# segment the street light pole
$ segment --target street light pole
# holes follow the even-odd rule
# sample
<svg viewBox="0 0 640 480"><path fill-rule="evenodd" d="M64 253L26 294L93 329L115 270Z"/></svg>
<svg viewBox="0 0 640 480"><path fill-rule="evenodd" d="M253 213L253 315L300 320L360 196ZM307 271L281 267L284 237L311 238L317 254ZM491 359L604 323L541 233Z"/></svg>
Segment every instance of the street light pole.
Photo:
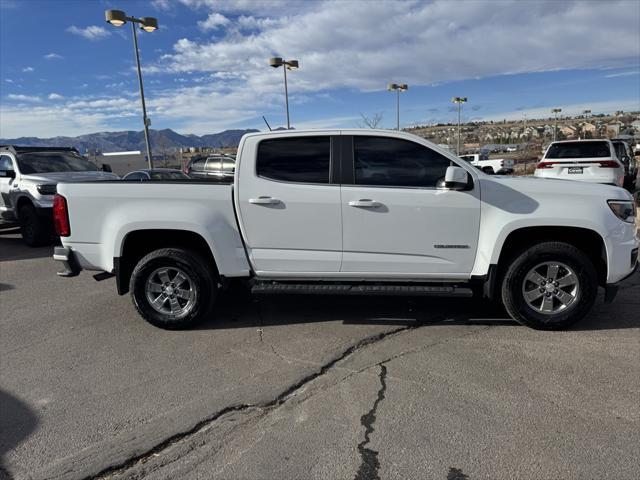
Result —
<svg viewBox="0 0 640 480"><path fill-rule="evenodd" d="M554 113L555 120L554 125L553 140L555 143L557 136L557 114L563 110L560 108L553 108L552 111L552 113Z"/></svg>
<svg viewBox="0 0 640 480"><path fill-rule="evenodd" d="M144 132L147 155L148 168L153 169L153 162L150 142L149 131L150 120L147 115L140 62L136 28L136 24L140 24L140 28L147 32L152 32L158 29L158 23L156 18L150 17L143 17L139 18L127 16L124 11L116 10L105 10L105 18L107 22L114 26L119 27L123 25L128 21L131 23L132 27L134 47L139 85L139 89L143 116Z"/></svg>
<svg viewBox="0 0 640 480"><path fill-rule="evenodd" d="M148 165L149 169L153 169L153 162L150 142L149 131L150 120L147 116L142 77L140 62L136 28L134 22L131 22L134 42L134 46L139 84L139 88L142 110L143 114L144 132L145 141L147 153Z"/></svg>
<svg viewBox="0 0 640 480"><path fill-rule="evenodd" d="M283 59L280 57L272 57L269 61L270 66L277 68L283 65L284 75L285 101L286 115L287 125L287 129L290 129L290 119L289 110L288 93L287 70L294 70L299 68L299 64L298 60L292 60L288 61Z"/></svg>
<svg viewBox="0 0 640 480"><path fill-rule="evenodd" d="M387 91L396 91L397 99L396 104L396 114L397 124L396 128L399 132L400 128L400 92L408 90L408 84L400 84L390 83L387 87Z"/></svg>
<svg viewBox="0 0 640 480"><path fill-rule="evenodd" d="M458 127L457 144L457 148L456 152L459 157L460 153L461 130L461 105L467 102L467 97L452 97L452 102L457 104L458 108Z"/></svg>

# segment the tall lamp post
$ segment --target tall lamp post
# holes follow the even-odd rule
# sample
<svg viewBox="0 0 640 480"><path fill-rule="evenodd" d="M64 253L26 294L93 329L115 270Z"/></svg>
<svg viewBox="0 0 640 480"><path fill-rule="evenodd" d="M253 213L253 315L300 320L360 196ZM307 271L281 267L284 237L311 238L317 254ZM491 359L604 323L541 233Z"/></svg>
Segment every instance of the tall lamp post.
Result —
<svg viewBox="0 0 640 480"><path fill-rule="evenodd" d="M401 84L389 83L387 87L387 91L396 91L396 97L397 95L396 102L396 108L397 126L396 128L399 132L400 128L400 92L403 92L409 89L407 84Z"/></svg>
<svg viewBox="0 0 640 480"><path fill-rule="evenodd" d="M156 18L150 17L144 17L138 18L126 16L125 12L118 10L105 10L105 18L107 22L114 26L119 27L123 25L128 21L131 22L133 35L134 47L139 85L140 96L143 115L144 131L147 154L148 164L149 168L153 168L153 164L149 133L149 126L151 122L147 115L144 94L137 38L137 34L135 24L140 24L140 28L147 32L154 32L158 27L158 23Z"/></svg>
<svg viewBox="0 0 640 480"><path fill-rule="evenodd" d="M288 93L287 74L287 70L295 70L299 68L299 64L298 60L285 60L280 57L273 57L269 59L269 65L272 67L277 68L281 66L283 67L284 75L285 99L285 103L287 124L287 129L290 129L290 119L289 110Z"/></svg>
<svg viewBox="0 0 640 480"><path fill-rule="evenodd" d="M590 109L586 109L582 112L584 117L587 122L590 116L591 112L591 110ZM583 131L582 133L584 138L586 138L586 132L583 126Z"/></svg>
<svg viewBox="0 0 640 480"><path fill-rule="evenodd" d="M550 111L554 114L555 119L554 124L553 141L556 141L557 133L557 121L558 119L557 114L561 112L563 110L560 108L554 108Z"/></svg>
<svg viewBox="0 0 640 480"><path fill-rule="evenodd" d="M462 104L468 101L467 97L452 97L451 102L457 104L458 116L458 125L457 148L457 155L460 155L460 151L461 129L461 108Z"/></svg>

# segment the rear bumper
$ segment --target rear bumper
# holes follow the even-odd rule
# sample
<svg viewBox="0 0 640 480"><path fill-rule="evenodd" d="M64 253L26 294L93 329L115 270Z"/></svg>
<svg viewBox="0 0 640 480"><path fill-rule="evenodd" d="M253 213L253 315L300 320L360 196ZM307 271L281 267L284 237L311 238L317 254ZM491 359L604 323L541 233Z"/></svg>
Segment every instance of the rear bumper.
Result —
<svg viewBox="0 0 640 480"><path fill-rule="evenodd" d="M57 275L65 277L72 277L76 276L80 273L81 269L73 251L68 247L61 247L54 247L53 259L57 261L62 263L63 269L62 271L57 272Z"/></svg>

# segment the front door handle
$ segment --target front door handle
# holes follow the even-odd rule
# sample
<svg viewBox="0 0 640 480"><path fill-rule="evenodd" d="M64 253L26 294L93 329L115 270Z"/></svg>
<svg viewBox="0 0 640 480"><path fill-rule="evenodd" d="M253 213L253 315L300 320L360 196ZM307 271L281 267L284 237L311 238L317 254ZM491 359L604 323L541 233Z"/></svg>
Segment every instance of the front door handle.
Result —
<svg viewBox="0 0 640 480"><path fill-rule="evenodd" d="M282 202L278 199L272 197L266 196L261 196L257 198L251 198L248 200L250 204L263 205L272 205L281 203Z"/></svg>
<svg viewBox="0 0 640 480"><path fill-rule="evenodd" d="M362 208L377 208L381 206L382 204L373 200L369 199L360 199L358 200L353 200L348 202L349 206L357 207Z"/></svg>

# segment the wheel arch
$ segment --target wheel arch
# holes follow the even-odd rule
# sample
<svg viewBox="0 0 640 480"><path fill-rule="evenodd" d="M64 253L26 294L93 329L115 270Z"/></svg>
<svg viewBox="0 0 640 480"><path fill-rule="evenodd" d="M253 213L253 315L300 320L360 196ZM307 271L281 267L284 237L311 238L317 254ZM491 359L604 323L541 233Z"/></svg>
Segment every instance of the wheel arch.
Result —
<svg viewBox="0 0 640 480"><path fill-rule="evenodd" d="M534 226L515 229L507 235L501 247L498 259L499 272L503 273L506 264L515 256L531 246L547 241L554 241L567 243L583 251L593 260L598 276L599 285L605 285L607 276L607 258L605 240L598 232L588 228L568 226Z"/></svg>
<svg viewBox="0 0 640 480"><path fill-rule="evenodd" d="M212 248L202 235L194 231L174 229L143 229L129 232L124 236L120 250L120 257L114 257L114 270L118 294L123 295L129 292L129 282L132 272L139 260L152 251L162 248L173 247L187 249L196 252L202 256L214 273L215 278L219 278L218 268Z"/></svg>

